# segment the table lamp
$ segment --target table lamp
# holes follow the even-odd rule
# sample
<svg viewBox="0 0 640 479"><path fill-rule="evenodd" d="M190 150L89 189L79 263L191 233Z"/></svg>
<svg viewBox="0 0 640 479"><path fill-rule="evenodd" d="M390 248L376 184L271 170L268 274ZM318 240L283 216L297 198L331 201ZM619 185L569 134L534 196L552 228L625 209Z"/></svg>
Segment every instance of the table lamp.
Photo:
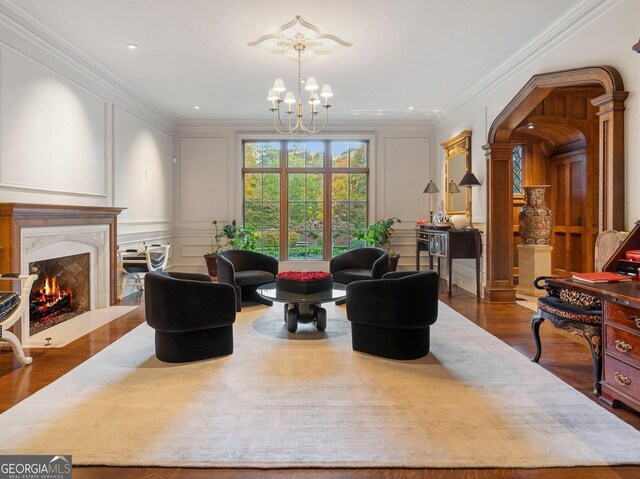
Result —
<svg viewBox="0 0 640 479"><path fill-rule="evenodd" d="M433 181L431 179L427 186L422 193L426 193L430 194L430 223L434 222L433 221L433 194L435 193L439 193L439 190L437 186Z"/></svg>
<svg viewBox="0 0 640 479"><path fill-rule="evenodd" d="M466 173L460 181L458 186L466 186L469 190L469 198L471 194L471 187L480 185L480 183L476 176L470 171L467 171ZM472 208L470 203L469 212L469 229L473 229L472 218Z"/></svg>

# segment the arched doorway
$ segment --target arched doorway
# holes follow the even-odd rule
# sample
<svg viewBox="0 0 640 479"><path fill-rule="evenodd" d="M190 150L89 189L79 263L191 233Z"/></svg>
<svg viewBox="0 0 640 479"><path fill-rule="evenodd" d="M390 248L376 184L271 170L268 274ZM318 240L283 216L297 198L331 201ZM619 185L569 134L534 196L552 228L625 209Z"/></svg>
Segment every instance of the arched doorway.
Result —
<svg viewBox="0 0 640 479"><path fill-rule="evenodd" d="M515 289L513 279L514 256L513 251L513 209L507 206L513 203L513 149L522 143L522 130L527 118L545 99L560 89L600 89L603 93L590 99L590 104L597 108L598 126L597 154L594 147L594 155L597 159L597 226L598 230L607 229L624 230L624 102L628 94L624 89L622 79L613 67L601 66L536 75L531 79L498 116L492 124L485 149L487 158L487 188L488 194L486 280L484 295L485 299L492 302L515 302ZM553 144L553 138L549 138L552 127L545 124L547 141ZM572 135L575 125L569 125L565 132ZM556 129L561 129L562 125L556 125Z"/></svg>

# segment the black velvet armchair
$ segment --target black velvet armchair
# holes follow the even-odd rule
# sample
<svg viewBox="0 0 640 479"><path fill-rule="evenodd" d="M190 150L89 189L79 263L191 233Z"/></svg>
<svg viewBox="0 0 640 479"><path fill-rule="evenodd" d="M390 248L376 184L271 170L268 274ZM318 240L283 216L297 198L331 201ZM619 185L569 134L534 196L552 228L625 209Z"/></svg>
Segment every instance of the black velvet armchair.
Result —
<svg viewBox="0 0 640 479"><path fill-rule="evenodd" d="M384 250L379 248L368 247L353 250L346 252L335 257L330 261L330 271L333 276L334 281L343 284L348 284L354 281L372 279L378 279L388 272L388 255Z"/></svg>
<svg viewBox="0 0 640 479"><path fill-rule="evenodd" d="M420 358L428 354L430 347L430 327L438 318L438 274L433 271L389 272L380 279L353 282L347 286L347 317L351 324L353 350L387 358L404 360Z"/></svg>
<svg viewBox="0 0 640 479"><path fill-rule="evenodd" d="M253 301L270 306L274 303L261 297L257 294L257 287L275 281L275 277L278 273L278 262L275 258L257 252L245 250L228 250L221 253L217 260L218 270L218 282L229 284L235 288L236 292L237 312L241 311L242 301Z"/></svg>
<svg viewBox="0 0 640 479"><path fill-rule="evenodd" d="M174 363L194 361L232 354L233 350L233 335L232 326L235 321L235 291L230 285L213 283L210 276L203 274L168 272L150 272L145 275L145 303L146 321L155 331L156 357L162 361Z"/></svg>

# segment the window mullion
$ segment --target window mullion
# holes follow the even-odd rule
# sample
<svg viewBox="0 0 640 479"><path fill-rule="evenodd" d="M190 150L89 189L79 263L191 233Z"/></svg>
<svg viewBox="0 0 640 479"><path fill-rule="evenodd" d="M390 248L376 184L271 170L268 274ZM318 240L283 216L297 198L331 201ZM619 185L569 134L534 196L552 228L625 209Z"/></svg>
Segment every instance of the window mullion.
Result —
<svg viewBox="0 0 640 479"><path fill-rule="evenodd" d="M288 226L288 186L287 161L287 141L283 140L281 141L280 164L280 237L280 248L279 248L281 260L288 260L288 239L289 235Z"/></svg>
<svg viewBox="0 0 640 479"><path fill-rule="evenodd" d="M331 160L330 141L325 139L324 143L323 164L323 180L324 182L323 195L323 258L326 262L331 259L332 243L332 230L331 232L332 208L331 196L332 180L330 167L331 165Z"/></svg>

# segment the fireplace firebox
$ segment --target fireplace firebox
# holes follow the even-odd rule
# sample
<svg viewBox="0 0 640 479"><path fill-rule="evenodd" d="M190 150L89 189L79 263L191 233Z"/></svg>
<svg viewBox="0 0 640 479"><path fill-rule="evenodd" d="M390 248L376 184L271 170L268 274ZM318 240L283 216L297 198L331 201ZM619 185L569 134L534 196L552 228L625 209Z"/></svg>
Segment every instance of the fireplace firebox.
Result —
<svg viewBox="0 0 640 479"><path fill-rule="evenodd" d="M68 320L90 310L90 253L79 254L48 259L29 263L29 270L38 273L38 278L33 285L30 301L30 318L29 333L32 335Z"/></svg>

